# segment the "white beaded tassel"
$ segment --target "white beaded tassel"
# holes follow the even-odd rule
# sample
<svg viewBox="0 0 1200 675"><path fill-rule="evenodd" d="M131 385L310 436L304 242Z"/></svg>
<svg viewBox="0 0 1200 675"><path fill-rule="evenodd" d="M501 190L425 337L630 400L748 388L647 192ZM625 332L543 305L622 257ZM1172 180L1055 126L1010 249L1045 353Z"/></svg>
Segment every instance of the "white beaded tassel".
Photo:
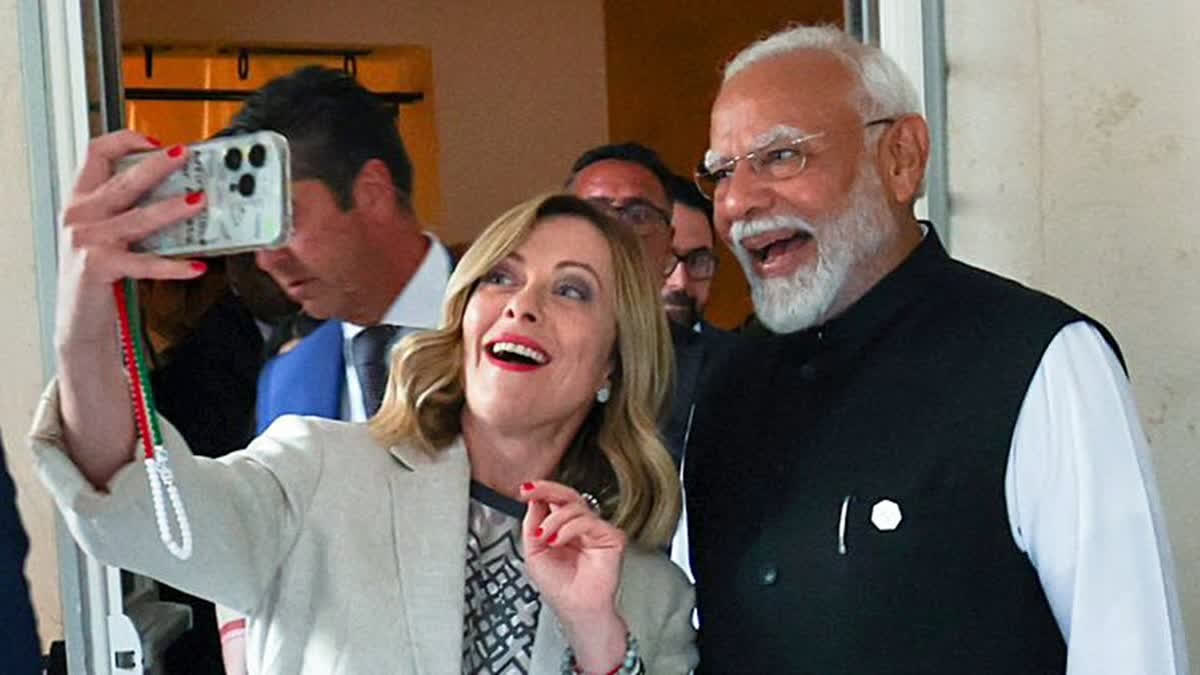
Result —
<svg viewBox="0 0 1200 675"><path fill-rule="evenodd" d="M168 550L179 560L188 560L192 553L192 534L184 505L174 481L173 473L166 464L167 457L165 447L155 446L155 458L148 458L144 460L150 485L152 500L160 538ZM163 495L164 486L178 527L180 542L176 541L172 532Z"/></svg>

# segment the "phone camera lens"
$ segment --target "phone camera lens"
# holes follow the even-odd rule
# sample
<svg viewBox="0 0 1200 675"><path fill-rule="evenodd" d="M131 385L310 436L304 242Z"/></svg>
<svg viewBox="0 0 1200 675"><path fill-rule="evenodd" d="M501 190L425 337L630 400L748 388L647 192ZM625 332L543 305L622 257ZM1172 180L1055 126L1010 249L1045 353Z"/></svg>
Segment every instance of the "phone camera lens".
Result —
<svg viewBox="0 0 1200 675"><path fill-rule="evenodd" d="M230 171L234 171L241 167L242 159L242 154L240 150L236 148L231 148L225 153L224 160L225 165Z"/></svg>
<svg viewBox="0 0 1200 675"><path fill-rule="evenodd" d="M252 174L245 174L240 177L238 184L238 190L241 195L245 197L249 197L254 193L255 187L255 180Z"/></svg>
<svg viewBox="0 0 1200 675"><path fill-rule="evenodd" d="M264 166L266 155L266 148L261 144L254 144L251 148L248 154L249 163L254 167L258 168Z"/></svg>

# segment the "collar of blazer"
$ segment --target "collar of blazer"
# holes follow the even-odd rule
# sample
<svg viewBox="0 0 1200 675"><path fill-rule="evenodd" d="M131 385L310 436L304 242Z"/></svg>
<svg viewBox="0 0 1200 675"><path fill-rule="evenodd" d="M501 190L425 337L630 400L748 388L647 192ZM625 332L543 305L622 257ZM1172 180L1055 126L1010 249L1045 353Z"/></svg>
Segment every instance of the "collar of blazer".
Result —
<svg viewBox="0 0 1200 675"><path fill-rule="evenodd" d="M447 461L453 461L460 457L465 459L467 456L463 439L461 434L447 446L430 452L422 448L416 443L399 443L393 444L388 447L389 454L408 470L413 471L419 471Z"/></svg>
<svg viewBox="0 0 1200 675"><path fill-rule="evenodd" d="M388 452L405 468L411 471L415 471L420 462L421 456L427 454L421 450L409 445L391 445Z"/></svg>

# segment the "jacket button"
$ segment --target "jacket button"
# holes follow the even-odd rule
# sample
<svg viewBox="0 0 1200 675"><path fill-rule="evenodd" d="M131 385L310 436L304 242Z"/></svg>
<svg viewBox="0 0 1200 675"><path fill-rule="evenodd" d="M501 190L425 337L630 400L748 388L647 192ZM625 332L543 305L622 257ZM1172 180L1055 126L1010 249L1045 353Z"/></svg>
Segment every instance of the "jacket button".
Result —
<svg viewBox="0 0 1200 675"><path fill-rule="evenodd" d="M807 382L811 382L817 379L818 374L817 367L811 363L804 363L799 370L799 375L802 380Z"/></svg>
<svg viewBox="0 0 1200 675"><path fill-rule="evenodd" d="M776 582L778 575L776 567L770 564L766 564L760 569L759 580L760 584L764 586L772 585Z"/></svg>

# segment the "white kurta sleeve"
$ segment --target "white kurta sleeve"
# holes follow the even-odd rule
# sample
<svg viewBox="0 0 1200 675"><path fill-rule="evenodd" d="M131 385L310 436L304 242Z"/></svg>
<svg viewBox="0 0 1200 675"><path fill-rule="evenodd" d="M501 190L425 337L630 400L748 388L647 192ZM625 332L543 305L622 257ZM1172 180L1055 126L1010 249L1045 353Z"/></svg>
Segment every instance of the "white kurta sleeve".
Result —
<svg viewBox="0 0 1200 675"><path fill-rule="evenodd" d="M1128 379L1111 348L1092 325L1080 321L1063 328L1048 347L1027 392L1015 428L1006 475L1007 509L1014 539L1034 565L1068 648L1068 675L1187 674L1188 664L1170 551L1145 437L1130 391Z"/></svg>

